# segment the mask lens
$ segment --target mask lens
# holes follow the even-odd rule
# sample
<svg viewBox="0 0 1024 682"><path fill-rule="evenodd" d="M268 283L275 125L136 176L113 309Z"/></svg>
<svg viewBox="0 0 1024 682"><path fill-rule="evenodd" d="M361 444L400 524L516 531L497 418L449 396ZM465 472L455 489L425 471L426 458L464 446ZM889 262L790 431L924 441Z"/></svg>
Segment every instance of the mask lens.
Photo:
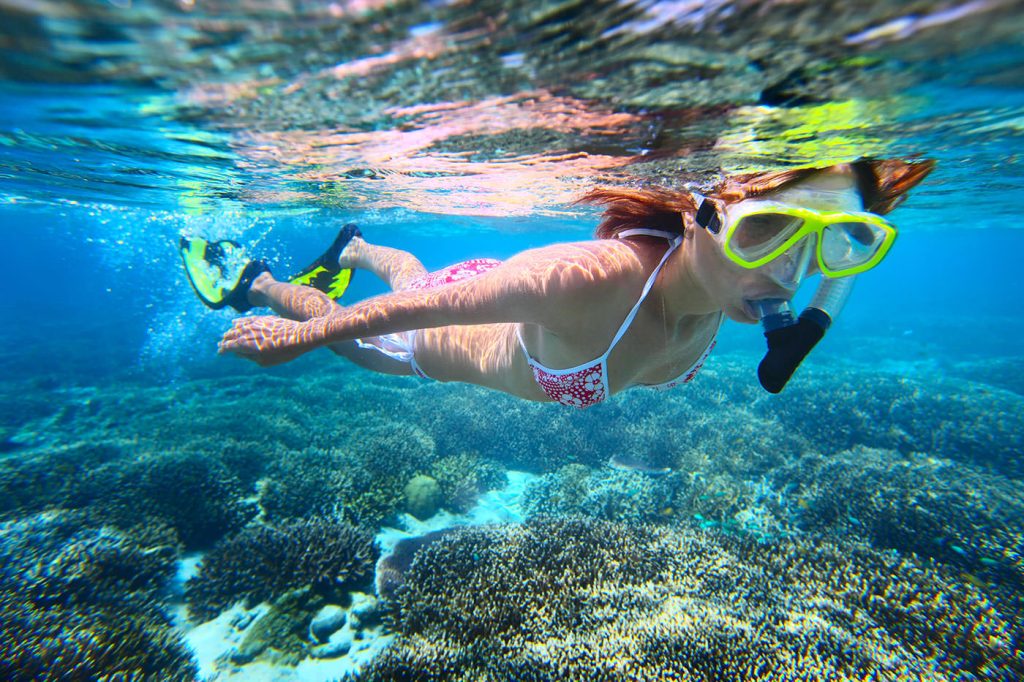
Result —
<svg viewBox="0 0 1024 682"><path fill-rule="evenodd" d="M743 217L737 224L730 238L730 246L735 253L742 258L752 262L769 254L780 246L803 226L803 219L779 213L762 213Z"/></svg>
<svg viewBox="0 0 1024 682"><path fill-rule="evenodd" d="M878 251L886 239L886 231L874 224L861 222L843 222L829 225L823 230L821 249L822 258L826 266L831 270L840 270L858 266L868 262Z"/></svg>

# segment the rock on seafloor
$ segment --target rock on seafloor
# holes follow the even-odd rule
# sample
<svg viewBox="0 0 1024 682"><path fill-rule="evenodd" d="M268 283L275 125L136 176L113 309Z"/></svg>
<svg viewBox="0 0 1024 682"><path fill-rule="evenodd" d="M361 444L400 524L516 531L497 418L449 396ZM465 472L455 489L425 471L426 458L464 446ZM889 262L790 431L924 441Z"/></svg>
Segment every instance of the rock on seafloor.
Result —
<svg viewBox="0 0 1024 682"><path fill-rule="evenodd" d="M347 614L344 608L340 606L332 604L328 604L321 609L313 618L310 624L310 633L312 638L318 642L322 643L327 642L331 635L343 626L347 621Z"/></svg>

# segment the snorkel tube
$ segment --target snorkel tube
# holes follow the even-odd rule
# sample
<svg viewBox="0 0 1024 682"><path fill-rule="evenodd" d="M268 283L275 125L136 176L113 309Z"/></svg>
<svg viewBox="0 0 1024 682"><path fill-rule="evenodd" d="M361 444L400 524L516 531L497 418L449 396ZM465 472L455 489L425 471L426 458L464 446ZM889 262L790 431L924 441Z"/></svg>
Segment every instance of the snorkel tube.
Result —
<svg viewBox="0 0 1024 682"><path fill-rule="evenodd" d="M823 278L809 305L800 313L799 317L794 317L789 301L784 299L766 299L758 302L761 314L761 320L767 342L767 352L758 367L758 377L761 384L768 392L775 394L781 392L798 367L809 353L822 338L834 319L841 311L852 291L855 276L836 278Z"/></svg>

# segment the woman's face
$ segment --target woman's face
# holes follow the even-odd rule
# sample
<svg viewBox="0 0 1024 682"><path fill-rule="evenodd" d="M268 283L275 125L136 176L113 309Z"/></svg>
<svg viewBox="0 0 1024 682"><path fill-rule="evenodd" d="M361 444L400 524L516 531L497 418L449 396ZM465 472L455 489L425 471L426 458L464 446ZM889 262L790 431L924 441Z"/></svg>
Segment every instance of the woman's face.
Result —
<svg viewBox="0 0 1024 682"><path fill-rule="evenodd" d="M760 318L757 301L765 299L791 299L805 277L818 273L816 236L811 235L796 244L780 257L759 268L746 269L733 262L725 255L718 239L704 228L694 225L693 254L693 268L695 276L726 316L737 322L755 324ZM859 211L863 210L855 179L849 166L838 166L821 172L785 189L759 196L758 200L776 201L799 207L825 211Z"/></svg>

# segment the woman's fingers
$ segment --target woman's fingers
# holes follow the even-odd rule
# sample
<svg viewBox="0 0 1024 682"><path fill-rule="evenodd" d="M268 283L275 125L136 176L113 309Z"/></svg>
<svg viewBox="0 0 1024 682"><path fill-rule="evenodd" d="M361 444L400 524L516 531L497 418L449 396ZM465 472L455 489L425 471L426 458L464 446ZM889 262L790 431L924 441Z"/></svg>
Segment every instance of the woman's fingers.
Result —
<svg viewBox="0 0 1024 682"><path fill-rule="evenodd" d="M294 358L303 353L299 347L301 323L274 316L262 316L241 318L234 320L230 329L226 331L218 345L219 354L231 353L253 360L262 365L278 364Z"/></svg>
<svg viewBox="0 0 1024 682"><path fill-rule="evenodd" d="M250 332L252 321L258 318L240 318L233 320L231 328L226 331L218 345L218 349L220 353L231 352L240 352L246 350L248 341L254 337Z"/></svg>

